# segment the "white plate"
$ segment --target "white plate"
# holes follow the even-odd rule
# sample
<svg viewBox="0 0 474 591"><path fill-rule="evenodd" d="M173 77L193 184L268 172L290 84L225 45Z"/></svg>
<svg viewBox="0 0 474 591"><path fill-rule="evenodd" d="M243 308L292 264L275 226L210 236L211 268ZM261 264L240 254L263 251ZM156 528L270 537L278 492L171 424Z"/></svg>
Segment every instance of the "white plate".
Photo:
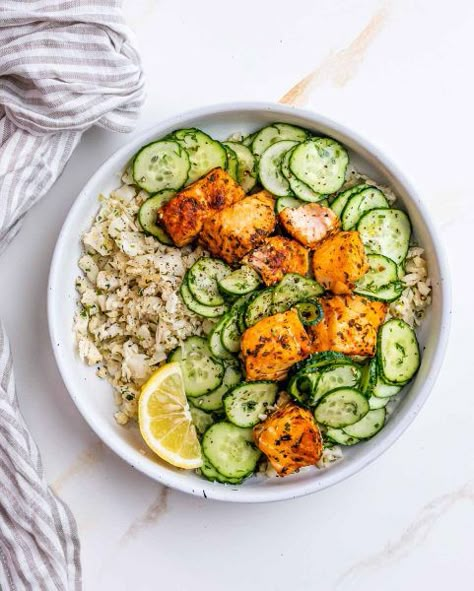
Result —
<svg viewBox="0 0 474 591"><path fill-rule="evenodd" d="M407 180L377 149L348 129L313 113L280 105L263 103L237 103L209 107L184 114L156 125L119 150L101 166L78 196L64 224L55 249L50 273L48 307L50 334L57 363L67 389L82 415L100 438L126 462L161 483L185 492L225 501L258 502L294 498L326 488L357 472L374 460L394 442L414 419L430 392L441 365L448 334L450 315L450 292L446 266L441 245L424 206ZM349 149L351 160L359 170L392 187L399 197L400 203L408 212L419 244L426 249L430 275L433 281L433 303L419 333L423 356L419 372L382 432L368 442L344 450L344 460L326 470L308 469L284 479L260 477L250 479L240 487L210 483L191 472L182 471L165 464L147 451L136 429L119 427L113 417L115 409L111 387L95 375L95 369L86 367L75 354L72 325L76 302L75 280L79 273L77 262L81 251L80 236L89 226L98 208L97 196L101 193L106 194L120 185L119 174L139 147L180 127L198 127L221 141L234 131L250 132L274 121L289 122L338 139Z"/></svg>

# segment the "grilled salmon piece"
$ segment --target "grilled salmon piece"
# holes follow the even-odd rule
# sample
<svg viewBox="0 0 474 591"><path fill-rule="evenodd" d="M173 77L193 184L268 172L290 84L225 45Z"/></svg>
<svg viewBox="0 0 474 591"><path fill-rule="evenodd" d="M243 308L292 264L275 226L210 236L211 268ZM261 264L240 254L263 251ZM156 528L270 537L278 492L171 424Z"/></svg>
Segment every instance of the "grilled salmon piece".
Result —
<svg viewBox="0 0 474 591"><path fill-rule="evenodd" d="M243 190L229 174L221 168L215 168L201 178L180 191L158 211L158 223L164 227L176 246L181 247L190 243L198 236L206 219L214 215L221 210L244 198L245 194Z"/></svg>
<svg viewBox="0 0 474 591"><path fill-rule="evenodd" d="M291 366L307 357L311 349L311 342L296 310L291 310L264 318L251 327L245 330L241 338L241 349L246 371L246 379L250 381L257 380L280 380L285 378L288 370Z"/></svg>
<svg viewBox="0 0 474 591"><path fill-rule="evenodd" d="M308 327L311 336L313 341L312 352L333 351L340 352L348 355L367 356L374 356L376 349L377 332L387 313L387 304L383 302L373 301L358 295L339 295L320 299L324 314L323 320L316 325Z"/></svg>
<svg viewBox="0 0 474 591"><path fill-rule="evenodd" d="M280 281L286 273L294 273L306 275L309 269L309 254L307 249L294 240L280 236L273 236L266 238L260 246L253 250L244 258L242 262L252 267L260 274L263 281L266 285L271 285Z"/></svg>
<svg viewBox="0 0 474 591"><path fill-rule="evenodd" d="M214 255L223 259L229 264L240 261L244 255L257 246L268 236L273 232L276 224L276 216L274 212L274 198L266 190L244 198L216 213L205 221L200 236L200 243Z"/></svg>
<svg viewBox="0 0 474 591"><path fill-rule="evenodd" d="M305 246L313 249L326 238L339 230L340 226L339 218L330 208L321 206L317 203L308 203L302 207L292 208L289 207L282 210L279 215L280 221L288 234Z"/></svg>
<svg viewBox="0 0 474 591"><path fill-rule="evenodd" d="M260 450L266 455L273 467L280 476L285 476L296 472L303 467L316 464L321 457L323 450L323 445L320 431L310 411L300 407L293 403L289 402L274 412L263 422L254 427L254 435L255 441Z"/></svg>
<svg viewBox="0 0 474 591"><path fill-rule="evenodd" d="M346 232L339 232L329 237L317 247L313 255L313 271L317 281L327 289L336 294L350 294L354 288L355 282L367 272L369 268L363 244L359 234L356 230Z"/></svg>

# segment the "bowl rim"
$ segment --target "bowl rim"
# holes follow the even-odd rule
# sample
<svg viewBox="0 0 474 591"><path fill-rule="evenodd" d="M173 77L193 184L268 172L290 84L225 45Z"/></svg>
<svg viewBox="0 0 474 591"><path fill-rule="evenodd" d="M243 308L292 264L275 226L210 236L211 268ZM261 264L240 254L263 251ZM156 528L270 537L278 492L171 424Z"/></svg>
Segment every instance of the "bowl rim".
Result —
<svg viewBox="0 0 474 591"><path fill-rule="evenodd" d="M47 307L49 334L56 363L66 389L83 418L99 438L125 462L163 485L188 493L216 500L245 503L276 501L301 497L330 487L354 475L374 461L389 449L415 419L430 394L441 369L448 341L451 317L451 281L444 247L436 227L412 183L384 153L381 149L346 126L311 110L270 102L253 101L249 102L230 102L214 104L186 111L167 118L145 129L105 159L78 194L64 221L54 249L48 280L48 298ZM118 445L110 441L87 408L88 404L75 394L75 385L70 381L59 348L55 345L58 341L56 316L53 308L55 284L61 270L59 265L63 241L70 231L70 225L84 195L88 194L106 169L111 168L113 162L125 159L134 147L149 141L150 137L167 127L177 127L184 121L230 113L267 111L276 116L295 116L330 129L336 133L349 138L378 161L402 185L419 212L434 244L440 273L440 285L441 303L439 333L425 381L417 394L416 403L405 415L398 417L396 427L383 438L378 445L367 451L322 484L316 479L298 482L289 488L263 488L258 491L246 489L246 494L237 494L234 488L223 486L210 486L206 489L206 481L201 489L188 481L184 473L159 474L161 467L156 463L153 470L138 451L131 449L125 444Z"/></svg>

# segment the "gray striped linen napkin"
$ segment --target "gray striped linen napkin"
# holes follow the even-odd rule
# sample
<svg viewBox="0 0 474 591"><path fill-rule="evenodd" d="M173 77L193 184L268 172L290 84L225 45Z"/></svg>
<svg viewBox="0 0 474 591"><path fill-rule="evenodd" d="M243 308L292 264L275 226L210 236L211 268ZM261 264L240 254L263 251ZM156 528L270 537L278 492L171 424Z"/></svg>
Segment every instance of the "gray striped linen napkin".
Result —
<svg viewBox="0 0 474 591"><path fill-rule="evenodd" d="M114 0L1 0L0 5L0 253L17 232L26 213L51 187L79 142L83 131L95 124L120 133L130 131L144 98L144 84L139 58L121 14L121 2ZM21 415L16 396L10 347L3 327L0 322L0 585L3 590L64 590L81 589L80 546L75 521L68 507L56 497L48 486L44 476L39 452Z"/></svg>

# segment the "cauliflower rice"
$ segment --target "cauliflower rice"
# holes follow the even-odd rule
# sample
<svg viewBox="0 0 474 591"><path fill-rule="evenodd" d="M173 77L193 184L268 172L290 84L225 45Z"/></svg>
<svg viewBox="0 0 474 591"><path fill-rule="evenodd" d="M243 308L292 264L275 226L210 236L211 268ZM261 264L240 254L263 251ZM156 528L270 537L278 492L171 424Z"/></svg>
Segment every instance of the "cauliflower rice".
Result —
<svg viewBox="0 0 474 591"><path fill-rule="evenodd" d="M127 171L122 177L123 185L106 197L100 196L101 207L90 228L82 237L83 253L79 261L82 274L77 278L78 306L74 321L74 330L77 348L81 360L92 366L98 365L97 375L112 384L117 408L115 419L122 426L137 417L137 400L141 386L156 368L166 360L168 354L189 336L208 334L214 321L204 319L187 309L179 296L179 287L187 269L205 253L199 246L178 248L162 244L152 236L145 235L138 226L137 215L139 208L149 195L135 187ZM403 295L389 306L389 316L401 318L413 327L419 325L431 300L431 285L423 249L413 244L408 252L404 275L401 279L405 286ZM392 204L397 198L388 187L379 185L349 167L344 189L362 181L378 186ZM341 459L342 453L338 445L327 449L319 467L324 467Z"/></svg>

